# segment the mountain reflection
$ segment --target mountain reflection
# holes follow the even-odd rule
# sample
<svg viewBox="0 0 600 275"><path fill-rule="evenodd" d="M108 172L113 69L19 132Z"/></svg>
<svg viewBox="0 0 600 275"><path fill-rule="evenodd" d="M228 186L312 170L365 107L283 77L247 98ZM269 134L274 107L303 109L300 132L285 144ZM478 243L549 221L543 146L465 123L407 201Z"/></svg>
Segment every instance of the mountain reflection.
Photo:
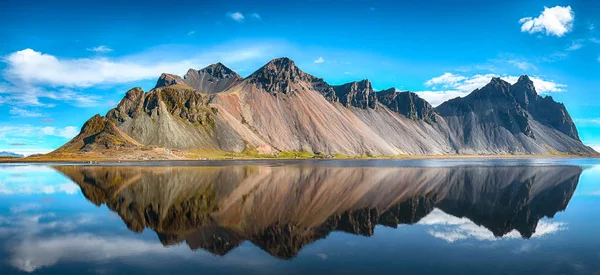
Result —
<svg viewBox="0 0 600 275"><path fill-rule="evenodd" d="M170 167L94 166L58 166L54 168L78 183L86 199L97 205L105 204L122 218L130 230L140 232L147 228L154 229L163 245L172 245L184 242L193 250L201 248L217 255L224 255L247 240L276 257L286 259L293 258L303 246L323 238L334 231L367 236L373 235L376 224L396 228L399 224L415 224L436 208L447 214L467 219L489 230L498 238L516 229L523 238L531 238L541 217L551 217L565 209L577 185L582 169L575 166L529 167L377 167L281 166Z"/></svg>

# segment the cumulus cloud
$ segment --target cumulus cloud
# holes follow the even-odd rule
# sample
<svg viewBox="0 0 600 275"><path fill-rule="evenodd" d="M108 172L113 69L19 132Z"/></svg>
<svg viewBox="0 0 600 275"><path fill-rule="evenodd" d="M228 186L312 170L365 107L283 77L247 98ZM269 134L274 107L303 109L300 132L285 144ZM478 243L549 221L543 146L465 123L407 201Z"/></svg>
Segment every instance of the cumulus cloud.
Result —
<svg viewBox="0 0 600 275"><path fill-rule="evenodd" d="M509 239L517 239L521 237L518 231L514 230L500 238L494 236L494 234L483 226L479 226L468 219L455 217L444 212L438 209L434 209L431 213L421 220L419 224L431 226L434 227L427 232L432 236L446 241L452 243L463 240L473 239L483 241L495 241ZM566 230L566 224L559 222L553 222L541 219L532 238L538 238L547 235L553 234L560 231Z"/></svg>
<svg viewBox="0 0 600 275"><path fill-rule="evenodd" d="M522 32L534 33L541 32L547 35L553 35L559 37L561 37L572 30L574 19L574 13L570 6L564 7L560 6L556 6L552 8L544 7L544 11L537 17L526 17L519 20Z"/></svg>
<svg viewBox="0 0 600 275"><path fill-rule="evenodd" d="M519 76L514 76L506 75L502 76L495 74L478 74L470 76L466 76L447 72L441 75L428 80L424 84L432 90L415 92L434 106L436 106L450 99L458 97L463 97L467 95L471 92L486 85L495 77L499 77L512 84L518 81ZM560 84L553 81L547 80L537 77L529 77L533 82L537 92L540 94L544 94L556 92L564 92L566 88L566 84Z"/></svg>
<svg viewBox="0 0 600 275"><path fill-rule="evenodd" d="M245 18L243 14L239 12L230 12L226 15L231 19L237 22L242 22Z"/></svg>
<svg viewBox="0 0 600 275"><path fill-rule="evenodd" d="M68 103L75 106L82 107L97 105L101 100L99 96L82 92L77 90L99 85L107 86L157 78L162 72L169 72L177 74L183 73L190 68L198 68L213 63L217 60L228 64L232 64L261 59L268 55L272 55L274 46L270 44L246 46L242 48L223 46L207 50L188 58L157 61L156 56L152 54L144 54L113 59L99 56L88 58L62 58L30 49L26 49L11 53L4 57L2 61L7 64L2 73L5 82L0 82L0 103L22 106L24 104L29 106L52 107L52 104L45 103L40 99L50 99Z"/></svg>
<svg viewBox="0 0 600 275"><path fill-rule="evenodd" d="M313 61L314 63L319 64L323 63L325 61L323 57L320 57Z"/></svg>
<svg viewBox="0 0 600 275"><path fill-rule="evenodd" d="M449 90L451 91L421 91L415 92L418 96L424 99L428 102L433 106L438 106L447 101L458 97L463 97L469 94L469 92L465 92L453 90Z"/></svg>
<svg viewBox="0 0 600 275"><path fill-rule="evenodd" d="M114 50L106 46L102 45L100 46L89 48L86 49L89 51L90 51L98 53L104 53L111 52Z"/></svg>

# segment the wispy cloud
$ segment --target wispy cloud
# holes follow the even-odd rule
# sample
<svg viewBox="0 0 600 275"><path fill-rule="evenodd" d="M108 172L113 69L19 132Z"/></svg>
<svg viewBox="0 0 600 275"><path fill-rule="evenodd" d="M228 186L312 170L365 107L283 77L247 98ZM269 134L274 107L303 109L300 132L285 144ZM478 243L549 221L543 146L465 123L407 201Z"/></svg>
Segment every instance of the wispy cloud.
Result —
<svg viewBox="0 0 600 275"><path fill-rule="evenodd" d="M570 6L564 7L560 6L556 6L551 8L545 7L541 14L537 17L526 17L519 20L522 32L535 33L539 32L554 36L561 37L572 30L574 19L574 13Z"/></svg>
<svg viewBox="0 0 600 275"><path fill-rule="evenodd" d="M190 31L186 34L189 36L194 36L196 33L196 31L194 30Z"/></svg>
<svg viewBox="0 0 600 275"><path fill-rule="evenodd" d="M86 49L86 50L98 53L105 53L112 52L113 50L113 49L107 46L101 45L100 46L89 48Z"/></svg>
<svg viewBox="0 0 600 275"><path fill-rule="evenodd" d="M245 18L245 17L242 13L238 12L230 12L226 14L229 18L237 22L243 22Z"/></svg>
<svg viewBox="0 0 600 275"><path fill-rule="evenodd" d="M512 59L507 61L510 64L524 71L537 70L537 67L534 65L526 61L520 60L516 60Z"/></svg>
<svg viewBox="0 0 600 275"><path fill-rule="evenodd" d="M256 13L252 13L251 15L250 13L250 17L255 18L253 19L261 20L262 18L260 14Z"/></svg>
<svg viewBox="0 0 600 275"><path fill-rule="evenodd" d="M320 57L313 61L314 63L319 64L323 63L325 61L323 57Z"/></svg>
<svg viewBox="0 0 600 275"><path fill-rule="evenodd" d="M583 40L581 39L577 39L579 40L573 40L570 45L571 46L568 46L566 50L569 51L573 51L581 49L584 45L583 44Z"/></svg>
<svg viewBox="0 0 600 275"><path fill-rule="evenodd" d="M53 136L62 137L66 139L72 138L79 133L79 129L74 126L68 126L61 128L54 127L50 126L46 126L42 127L41 126L21 125L0 125L0 140L5 141L10 143L15 142L12 140L19 140L23 138L27 138L45 136Z"/></svg>
<svg viewBox="0 0 600 275"><path fill-rule="evenodd" d="M20 117L29 118L40 117L43 115L40 113L35 111L31 111L24 109L16 107L14 107L9 110L9 114L14 117Z"/></svg>

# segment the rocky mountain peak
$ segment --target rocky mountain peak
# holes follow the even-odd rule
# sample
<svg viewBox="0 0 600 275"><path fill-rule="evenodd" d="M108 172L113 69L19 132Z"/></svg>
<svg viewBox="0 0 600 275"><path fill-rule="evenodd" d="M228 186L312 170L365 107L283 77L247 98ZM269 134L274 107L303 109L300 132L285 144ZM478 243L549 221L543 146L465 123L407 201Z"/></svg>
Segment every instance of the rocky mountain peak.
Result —
<svg viewBox="0 0 600 275"><path fill-rule="evenodd" d="M241 78L238 74L220 62L217 63L213 64L212 64L198 71L199 73L204 72L211 76L218 78L224 79L227 78Z"/></svg>
<svg viewBox="0 0 600 275"><path fill-rule="evenodd" d="M183 80L189 86L202 93L210 94L222 92L238 84L242 81L242 77L240 76L234 71L227 67L219 61L218 63L212 64L200 70L190 69L188 71L184 76Z"/></svg>
<svg viewBox="0 0 600 275"><path fill-rule="evenodd" d="M291 59L284 57L272 60L256 71L247 78L250 83L254 84L270 93L276 94L281 93L287 94L294 90L291 86L292 83L297 83L304 82L325 87L323 80L305 73L299 69Z"/></svg>
<svg viewBox="0 0 600 275"><path fill-rule="evenodd" d="M520 105L525 107L529 105L531 101L537 101L538 97L533 81L526 75L522 75L524 76L520 76L517 82L511 86L511 90L517 101Z"/></svg>
<svg viewBox="0 0 600 275"><path fill-rule="evenodd" d="M185 80L180 77L176 75L166 73L162 73L157 82L155 86L155 88L165 87L167 86L179 84L184 84L185 86Z"/></svg>

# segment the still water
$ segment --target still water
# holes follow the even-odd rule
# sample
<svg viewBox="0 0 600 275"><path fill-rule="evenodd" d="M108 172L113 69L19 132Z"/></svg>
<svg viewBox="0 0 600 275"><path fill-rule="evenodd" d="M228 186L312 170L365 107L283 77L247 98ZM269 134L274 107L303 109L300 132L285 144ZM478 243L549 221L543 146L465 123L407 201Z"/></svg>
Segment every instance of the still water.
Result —
<svg viewBox="0 0 600 275"><path fill-rule="evenodd" d="M522 160L464 160L282 161L142 163L134 165L0 165L0 274L261 274L597 274L600 270L600 161L585 159L526 159Z"/></svg>

